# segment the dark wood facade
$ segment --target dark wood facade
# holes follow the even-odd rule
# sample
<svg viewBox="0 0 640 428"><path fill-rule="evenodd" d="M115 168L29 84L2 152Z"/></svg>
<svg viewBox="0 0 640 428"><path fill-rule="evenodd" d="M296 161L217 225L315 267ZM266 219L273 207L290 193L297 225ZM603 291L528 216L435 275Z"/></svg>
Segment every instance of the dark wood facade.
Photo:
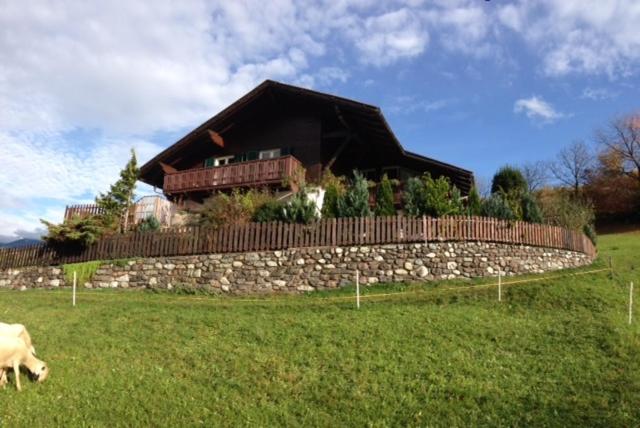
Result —
<svg viewBox="0 0 640 428"><path fill-rule="evenodd" d="M448 164L405 151L389 127L379 108L343 98L271 81L266 81L148 162L141 169L141 180L162 189L171 199L201 200L213 191L237 187L276 186L293 173L292 166L303 167L308 181L315 182L321 178L323 171L330 170L337 175L350 175L356 168L375 181L384 174L401 180L428 172L435 176L447 176L464 194L468 192L473 182L472 172Z"/></svg>

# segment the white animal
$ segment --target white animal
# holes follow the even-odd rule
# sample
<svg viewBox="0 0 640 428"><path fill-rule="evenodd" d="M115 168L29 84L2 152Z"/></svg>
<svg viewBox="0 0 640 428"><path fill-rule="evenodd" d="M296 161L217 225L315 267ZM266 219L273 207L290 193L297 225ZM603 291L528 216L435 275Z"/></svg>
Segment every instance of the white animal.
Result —
<svg viewBox="0 0 640 428"><path fill-rule="evenodd" d="M33 347L31 338L25 326L21 324L9 324L0 322L0 336L9 336L18 337L22 339L28 347L33 354L36 355L35 349ZM1 378L0 383L1 385Z"/></svg>
<svg viewBox="0 0 640 428"><path fill-rule="evenodd" d="M17 391L21 391L21 387L19 375L20 373L20 366L26 367L35 377L38 382L42 382L48 377L49 369L45 363L34 356L29 346L19 337L6 336L0 336L0 370L4 371L0 376L0 385L4 386L7 382L5 370L13 368L15 377Z"/></svg>

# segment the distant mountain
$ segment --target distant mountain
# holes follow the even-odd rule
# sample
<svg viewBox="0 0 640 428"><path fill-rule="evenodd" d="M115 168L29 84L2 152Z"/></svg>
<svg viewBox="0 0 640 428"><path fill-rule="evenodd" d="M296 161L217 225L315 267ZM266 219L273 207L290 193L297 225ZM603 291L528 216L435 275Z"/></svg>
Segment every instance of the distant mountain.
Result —
<svg viewBox="0 0 640 428"><path fill-rule="evenodd" d="M20 248L36 244L43 243L40 240L23 238L24 239L20 239L7 243L0 243L0 248Z"/></svg>

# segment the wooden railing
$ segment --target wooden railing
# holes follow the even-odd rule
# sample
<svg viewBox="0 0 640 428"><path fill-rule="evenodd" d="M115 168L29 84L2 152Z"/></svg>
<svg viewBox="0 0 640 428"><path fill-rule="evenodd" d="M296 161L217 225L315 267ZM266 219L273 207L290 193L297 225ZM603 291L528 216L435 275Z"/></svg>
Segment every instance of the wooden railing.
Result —
<svg viewBox="0 0 640 428"><path fill-rule="evenodd" d="M250 161L216 167L194 169L165 175L163 189L167 194L203 190L213 190L233 187L256 186L281 183L286 178L292 176L297 168L302 168L302 164L292 156L279 157L281 158Z"/></svg>
<svg viewBox="0 0 640 428"><path fill-rule="evenodd" d="M0 268L11 268L35 265L55 265L93 260L108 260L137 257L149 257L273 250L306 247L322 247L442 241L472 241L493 242L554 248L580 252L595 258L596 249L590 240L582 233L553 226L527 223L518 221L512 222L488 218L472 217L417 218L396 216L390 217L325 219L309 225L280 223L253 223L223 227L218 229L192 228L171 229L159 232L139 232L106 238L79 253L73 254L60 253L43 244L24 248L0 250Z"/></svg>
<svg viewBox="0 0 640 428"><path fill-rule="evenodd" d="M67 220L71 219L74 216L82 216L98 215L103 213L103 211L98 205L94 204L80 204L76 205L66 206L65 211L64 219Z"/></svg>

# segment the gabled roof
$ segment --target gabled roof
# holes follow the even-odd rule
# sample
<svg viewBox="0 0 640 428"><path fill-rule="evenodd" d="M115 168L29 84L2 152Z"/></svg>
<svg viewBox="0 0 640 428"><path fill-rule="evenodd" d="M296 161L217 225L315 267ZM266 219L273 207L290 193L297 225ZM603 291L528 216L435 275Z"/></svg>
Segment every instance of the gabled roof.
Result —
<svg viewBox="0 0 640 428"><path fill-rule="evenodd" d="M160 161L166 163L181 150L200 138L210 130L221 132L233 122L233 118L262 97L277 94L289 95L333 107L366 133L368 138L375 139L377 143L387 145L412 161L424 164L445 174L454 176L453 182L464 192L468 191L473 183L473 172L443 162L406 151L402 146L388 124L379 107L345 98L270 80L266 80L245 95L186 135L174 144L166 149L142 166L140 172L141 180L153 184L150 176L154 175L153 170L158 170Z"/></svg>

